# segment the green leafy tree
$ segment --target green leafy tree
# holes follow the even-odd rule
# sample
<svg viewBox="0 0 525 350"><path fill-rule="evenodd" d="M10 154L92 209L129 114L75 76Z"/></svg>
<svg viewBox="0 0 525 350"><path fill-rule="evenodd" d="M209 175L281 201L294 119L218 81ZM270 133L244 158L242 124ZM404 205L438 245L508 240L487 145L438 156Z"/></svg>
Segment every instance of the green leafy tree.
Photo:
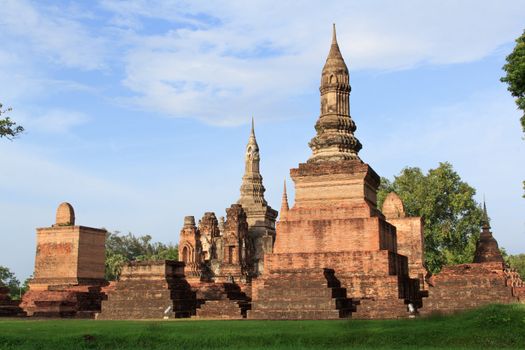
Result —
<svg viewBox="0 0 525 350"><path fill-rule="evenodd" d="M506 74L505 76L501 78L501 81L508 84L508 89L516 99L516 103L519 109L521 109L524 113L520 120L524 133L525 131L525 31L520 37L516 39L516 45L513 51L506 58L507 63L502 67Z"/></svg>
<svg viewBox="0 0 525 350"><path fill-rule="evenodd" d="M111 280L116 280L120 275L123 265L128 262L135 260L139 261L144 260L163 260L165 259L178 260L178 246L171 244L165 244L158 242L152 242L152 237L148 235L136 236L131 233L122 236L119 231L112 233L108 233L106 240L106 279Z"/></svg>
<svg viewBox="0 0 525 350"><path fill-rule="evenodd" d="M511 267L516 269L519 273L523 280L525 280L525 254L520 254L516 255L509 255L506 259L507 262Z"/></svg>
<svg viewBox="0 0 525 350"><path fill-rule="evenodd" d="M511 53L506 58L507 63L502 67L506 74L505 76L501 78L501 81L507 83L508 87L507 88L516 99L516 103L519 109L524 113L520 119L523 131L525 132L525 30L520 37L516 39L516 45ZM525 191L525 180L523 183L523 188ZM525 194L523 196L525 199Z"/></svg>
<svg viewBox="0 0 525 350"><path fill-rule="evenodd" d="M440 163L436 169L430 169L426 175L418 167L407 167L392 181L383 178L378 194L378 202L380 207L384 199L389 192L396 192L403 201L407 216L420 216L424 218L425 262L428 270L434 273L439 271L443 265L471 262L475 251L475 245L479 235L482 210L474 199L475 189L462 180L450 163Z"/></svg>
<svg viewBox="0 0 525 350"><path fill-rule="evenodd" d="M3 106L0 102L0 138L4 137L11 140L18 136L18 135L24 131L24 129L22 126L18 125L8 117L1 118L3 117L1 116L13 110L11 108L3 109Z"/></svg>
<svg viewBox="0 0 525 350"><path fill-rule="evenodd" d="M2 266L0 266L0 285L3 285L9 288L9 293L11 297L11 298L16 299L20 296L20 283L13 272L11 272L9 268Z"/></svg>

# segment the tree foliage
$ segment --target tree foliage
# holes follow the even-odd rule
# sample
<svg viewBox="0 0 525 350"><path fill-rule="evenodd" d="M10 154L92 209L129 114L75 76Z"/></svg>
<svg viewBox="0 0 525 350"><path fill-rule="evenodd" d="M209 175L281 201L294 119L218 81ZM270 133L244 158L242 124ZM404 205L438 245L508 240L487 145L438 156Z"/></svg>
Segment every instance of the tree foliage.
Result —
<svg viewBox="0 0 525 350"><path fill-rule="evenodd" d="M418 167L406 167L393 181L383 178L378 194L378 202L380 206L389 192L396 192L403 201L407 216L420 216L424 218L425 262L428 270L434 273L439 271L443 265L472 262L475 250L475 245L479 235L482 210L474 199L475 189L462 180L450 163L440 163L436 169L430 169L426 175Z"/></svg>
<svg viewBox="0 0 525 350"><path fill-rule="evenodd" d="M111 280L116 280L120 275L121 270L124 264L130 261L153 260L160 260L169 259L178 260L178 246L171 244L165 244L158 242L152 242L152 237L148 235L136 236L131 233L121 236L119 231L112 233L108 233L106 240L106 279Z"/></svg>
<svg viewBox="0 0 525 350"><path fill-rule="evenodd" d="M2 266L0 266L0 285L3 285L9 288L9 292L10 296L14 299L19 297L20 293L20 283L13 272L11 272L9 268Z"/></svg>
<svg viewBox="0 0 525 350"><path fill-rule="evenodd" d="M511 267L516 269L519 273L522 279L525 281L525 254L520 254L516 255L510 255L506 257L506 261Z"/></svg>
<svg viewBox="0 0 525 350"><path fill-rule="evenodd" d="M506 74L505 76L501 78L501 81L508 84L508 89L516 99L516 103L519 109L521 109L524 113L520 120L524 133L525 131L525 31L520 37L516 39L516 45L513 51L506 58L507 63L502 67Z"/></svg>
<svg viewBox="0 0 525 350"><path fill-rule="evenodd" d="M2 105L0 102L0 138L4 137L11 140L17 136L25 130L22 126L18 125L8 117L1 118L3 117L1 116L11 111L13 109L9 108L4 110Z"/></svg>
<svg viewBox="0 0 525 350"><path fill-rule="evenodd" d="M523 132L525 132L525 30L520 37L516 39L516 45L511 53L506 58L507 63L502 67L506 74L505 76L501 78L501 81L508 84L507 88L516 99L516 103L518 107L523 113L522 117L520 119ZM523 181L523 188L525 191L525 181ZM523 196L525 199L525 194Z"/></svg>

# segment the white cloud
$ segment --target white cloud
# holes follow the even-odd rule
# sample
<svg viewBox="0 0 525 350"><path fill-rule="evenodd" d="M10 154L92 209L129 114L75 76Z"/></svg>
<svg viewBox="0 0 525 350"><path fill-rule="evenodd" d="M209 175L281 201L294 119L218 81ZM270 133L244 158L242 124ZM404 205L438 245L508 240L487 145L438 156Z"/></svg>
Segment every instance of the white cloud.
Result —
<svg viewBox="0 0 525 350"><path fill-rule="evenodd" d="M4 34L4 48L11 50L20 50L26 55L39 55L39 57L64 66L89 70L102 68L104 64L103 57L104 43L101 38L89 33L89 29L74 19L67 17L67 13L51 10L47 11L42 7L38 7L24 0L5 0L0 7L0 28Z"/></svg>
<svg viewBox="0 0 525 350"><path fill-rule="evenodd" d="M331 23L337 22L340 45L351 71L366 69L383 70L406 69L423 64L449 64L479 60L519 35L525 18L522 1L509 1L505 3L470 1L427 1L423 3L411 1L331 1L323 3L307 1L300 5L279 1L223 1L205 2L183 1L130 1L102 0L96 5L69 5L64 8L44 6L37 2L6 0L0 10L0 26L6 46L0 53L0 77L10 77L19 96L23 91L34 90L44 94L43 81L56 80L46 62L81 70L104 70L113 80L118 79L131 94L124 94L115 101L169 116L195 118L214 124L225 125L243 123L250 114L280 118L290 117L290 111L285 107L290 99L312 90L318 83L320 70L329 46Z"/></svg>
<svg viewBox="0 0 525 350"><path fill-rule="evenodd" d="M17 111L16 116L17 123L24 126L27 131L35 131L47 133L57 133L61 134L69 132L72 128L89 122L90 118L84 114L79 112L61 109L52 109L41 113L37 112Z"/></svg>
<svg viewBox="0 0 525 350"><path fill-rule="evenodd" d="M289 112L282 108L291 97L299 95L317 84L320 69L329 47L331 21L337 22L340 46L352 71L363 69L405 69L424 64L446 64L475 61L490 54L519 34L523 24L522 2L510 2L505 5L467 1L461 3L436 1L423 4L410 1L382 2L335 2L323 3L305 2L302 7L280 2L198 2L180 3L159 2L155 5L136 2L104 1L105 6L121 18L131 18L136 22L143 18L157 18L185 25L181 28L149 35L134 31L128 38L133 43L125 57L126 77L122 83L137 95L127 101L147 109L177 117L191 117L217 124L232 124L244 122L247 115L254 113L282 118ZM213 26L205 26L206 20L197 21L189 29L185 20L189 18L212 18Z"/></svg>

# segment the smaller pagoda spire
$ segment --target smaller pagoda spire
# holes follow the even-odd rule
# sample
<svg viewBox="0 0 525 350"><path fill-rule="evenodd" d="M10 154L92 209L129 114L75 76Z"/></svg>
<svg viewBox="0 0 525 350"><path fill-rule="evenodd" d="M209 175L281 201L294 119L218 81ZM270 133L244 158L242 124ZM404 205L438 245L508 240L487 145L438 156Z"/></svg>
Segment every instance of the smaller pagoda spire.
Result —
<svg viewBox="0 0 525 350"><path fill-rule="evenodd" d="M504 261L496 239L494 238L490 229L489 219L488 217L485 200L484 199L483 207L482 226L482 230L480 234L480 237L477 243L475 252L474 263L483 263L494 262L503 263Z"/></svg>
<svg viewBox="0 0 525 350"><path fill-rule="evenodd" d="M245 170L240 191L241 196L238 203L246 206L250 203L259 203L265 205L267 205L264 195L265 189L262 182L263 179L260 173L259 167L260 161L259 147L256 138L254 128L254 120L252 116L251 130L245 153Z"/></svg>
<svg viewBox="0 0 525 350"><path fill-rule="evenodd" d="M286 178L284 181L284 186L282 199L281 212L281 217L286 214L289 210L288 199L287 195L286 182Z"/></svg>
<svg viewBox="0 0 525 350"><path fill-rule="evenodd" d="M482 229L484 230L488 230L491 228L487 212L486 203L484 198L483 203L483 210L482 225Z"/></svg>

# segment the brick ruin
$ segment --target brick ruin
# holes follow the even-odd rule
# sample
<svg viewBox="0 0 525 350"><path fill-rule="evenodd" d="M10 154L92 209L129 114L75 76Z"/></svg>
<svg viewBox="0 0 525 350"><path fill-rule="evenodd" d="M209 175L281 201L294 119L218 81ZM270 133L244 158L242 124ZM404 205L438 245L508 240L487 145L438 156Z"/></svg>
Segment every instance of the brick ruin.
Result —
<svg viewBox="0 0 525 350"><path fill-rule="evenodd" d="M37 243L34 274L29 284L29 290L24 294L20 307L30 316L57 317L79 317L92 318L96 312L100 311L101 301L104 296L100 289L107 283L104 276L105 266L105 248L106 230L75 225L75 214L72 206L68 203L61 203L57 210L56 223L50 227L37 229Z"/></svg>
<svg viewBox="0 0 525 350"><path fill-rule="evenodd" d="M329 54L322 72L320 92L321 96L320 116L315 126L317 133L310 143L312 154L307 162L290 171L295 187L295 202L291 209L284 202L277 231L273 252L265 255L265 273L254 282L252 310L248 312L250 318L265 319L319 319L344 317L363 318L393 318L409 316L407 305L411 304L416 309L422 307L422 299L425 293L420 290L420 276L410 277L408 258L399 251L396 227L390 223L377 207L376 198L380 178L370 166L362 161L357 154L363 146L354 135L356 126L350 115L349 97L350 89L348 70L338 46L334 26L333 38ZM421 235L421 230L415 225L406 224L404 230L413 235Z"/></svg>
<svg viewBox="0 0 525 350"><path fill-rule="evenodd" d="M384 201L381 210L387 221L391 224L396 227L397 239L397 251L408 258L409 276L419 280L421 289L425 289L425 280L428 274L424 264L425 259L424 254L424 246L423 221L421 217L408 217L405 212L403 202L396 193L392 192L387 195Z"/></svg>
<svg viewBox="0 0 525 350"><path fill-rule="evenodd" d="M393 192L387 196L380 211L376 204L380 176L357 155L363 146L354 134L356 126L350 115L350 86L348 69L339 49L334 26L332 44L322 72L320 88L320 115L315 126L316 134L309 144L312 154L308 161L289 171L295 187L295 202L290 209L285 182L279 221L276 225L277 211L269 206L264 197L265 190L259 167L260 156L253 123L245 154L245 168L238 202L226 209L226 219L207 211L196 224L194 216L185 216L179 239L179 260L131 262L124 267L119 281L108 284L104 279L106 230L75 225L74 210L70 204L62 203L57 210L56 223L49 228L38 228L34 276L20 306L28 316L91 317L99 319L161 319L165 318L282 319L396 318L407 317L415 313L448 312L477 307L489 303L525 302L525 287L517 272L505 266L498 245L491 232L486 211L474 263L444 267L438 275L430 276L424 266L423 218L407 216L401 199ZM0 287L0 316L20 311L8 297L6 289Z"/></svg>
<svg viewBox="0 0 525 350"><path fill-rule="evenodd" d="M179 247L179 259L187 265L186 276L196 294L198 302L195 317L245 318L250 307L252 280L264 272L264 255L272 252L275 235L275 223L278 213L268 205L264 197L265 190L260 172L260 156L252 118L252 126L245 154L245 170L240 191L240 198L237 203L226 209L226 221L222 216L219 221L213 212L206 212L196 226L194 216L187 216L180 234Z"/></svg>
<svg viewBox="0 0 525 350"><path fill-rule="evenodd" d="M446 266L437 274L428 278L428 288L429 296L425 301L424 307L421 311L422 314L438 313L451 313L463 310L476 308L490 303L510 303L525 302L525 285L517 271L506 266L496 241L491 232L485 204L484 205L484 217L480 237L477 244L473 263Z"/></svg>
<svg viewBox="0 0 525 350"><path fill-rule="evenodd" d="M119 282L115 284L113 289L108 291L107 300L102 301L101 312L97 315L96 319L164 319L189 317L195 313L196 297L189 284L184 277L184 263L171 260L163 260L161 261L148 261L132 262L123 267Z"/></svg>

